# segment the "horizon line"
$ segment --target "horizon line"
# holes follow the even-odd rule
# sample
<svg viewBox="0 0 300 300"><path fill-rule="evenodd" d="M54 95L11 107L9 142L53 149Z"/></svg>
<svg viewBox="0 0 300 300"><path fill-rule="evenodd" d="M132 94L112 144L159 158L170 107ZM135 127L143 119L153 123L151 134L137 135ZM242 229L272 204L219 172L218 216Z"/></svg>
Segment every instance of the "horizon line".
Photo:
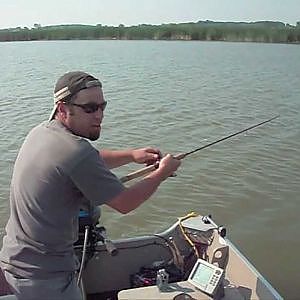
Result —
<svg viewBox="0 0 300 300"><path fill-rule="evenodd" d="M88 23L67 23L47 24L43 25L43 24L37 22L30 26L23 25L19 25L14 27L0 27L0 30L14 29L19 28L34 28L37 26L44 27L72 25L93 26L99 26L97 25L112 27L118 27L121 25L128 27L143 25L162 26L160 25L179 24L196 23L203 22L224 23L252 23L267 22L278 23L282 23L286 25L297 26L298 22L300 23L300 21L298 21L294 24L291 23L278 20L266 20L244 21L229 21L213 20L207 19L205 20L191 21L173 22L159 23L161 24L155 23L142 23L127 25L123 23L117 24L119 25L106 24L98 23L94 24Z"/></svg>

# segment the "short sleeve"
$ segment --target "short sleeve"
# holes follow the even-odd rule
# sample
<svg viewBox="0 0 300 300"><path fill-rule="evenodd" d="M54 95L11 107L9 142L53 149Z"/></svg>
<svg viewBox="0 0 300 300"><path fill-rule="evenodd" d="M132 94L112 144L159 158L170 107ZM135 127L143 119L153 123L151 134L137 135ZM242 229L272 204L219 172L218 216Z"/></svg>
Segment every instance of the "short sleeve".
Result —
<svg viewBox="0 0 300 300"><path fill-rule="evenodd" d="M91 151L70 171L70 177L76 187L80 190L84 197L90 201L95 205L101 205L108 202L120 193L125 189L124 185L121 182L105 165L103 160L96 149L94 149Z"/></svg>

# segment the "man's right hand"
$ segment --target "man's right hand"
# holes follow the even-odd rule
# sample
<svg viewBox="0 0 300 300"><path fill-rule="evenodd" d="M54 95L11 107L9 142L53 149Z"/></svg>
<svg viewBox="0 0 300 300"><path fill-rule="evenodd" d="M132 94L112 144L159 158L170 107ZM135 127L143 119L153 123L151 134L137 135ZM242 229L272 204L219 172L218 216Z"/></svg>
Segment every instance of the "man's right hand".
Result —
<svg viewBox="0 0 300 300"><path fill-rule="evenodd" d="M157 171L160 172L163 179L164 180L169 177L173 175L178 168L180 166L181 162L180 160L173 157L172 155L168 154L167 155L163 157L159 164Z"/></svg>

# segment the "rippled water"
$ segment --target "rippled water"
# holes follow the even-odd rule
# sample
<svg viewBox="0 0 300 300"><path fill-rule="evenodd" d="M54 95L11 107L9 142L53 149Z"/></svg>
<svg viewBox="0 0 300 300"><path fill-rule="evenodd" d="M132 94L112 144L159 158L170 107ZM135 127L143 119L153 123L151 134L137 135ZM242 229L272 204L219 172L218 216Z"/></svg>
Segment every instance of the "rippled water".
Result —
<svg viewBox="0 0 300 300"><path fill-rule="evenodd" d="M299 121L300 101L300 46L245 43L136 41L55 41L50 42L34 42L0 43L1 72L0 77L0 217L1 236L8 217L8 205L9 185L14 161L19 148L27 133L33 126L47 118L52 107L52 90L57 77L70 70L80 69L92 73L103 81L105 95L109 103L104 122L102 137L94 146L116 148L152 145L159 147L163 152L179 153L186 152L279 114L280 118L261 127L194 154L185 159L177 177L167 180L152 198L138 209L126 216L120 215L107 208L102 210L102 220L112 237L139 235L163 230L175 221L177 217L192 211L212 214L217 222L228 226L228 236L286 299L298 298L298 258L300 221L299 217L300 169L300 125ZM137 169L135 164L116 171L119 177Z"/></svg>

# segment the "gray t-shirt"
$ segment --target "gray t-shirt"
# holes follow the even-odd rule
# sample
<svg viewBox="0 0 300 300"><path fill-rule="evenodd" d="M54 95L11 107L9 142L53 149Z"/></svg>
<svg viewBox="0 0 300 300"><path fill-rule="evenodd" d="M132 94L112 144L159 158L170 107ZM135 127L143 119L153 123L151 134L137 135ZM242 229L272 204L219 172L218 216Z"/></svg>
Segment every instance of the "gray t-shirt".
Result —
<svg viewBox="0 0 300 300"><path fill-rule="evenodd" d="M59 122L54 120L50 122L45 122L34 128L27 136L21 148L15 163L11 185L10 198L10 216L6 229L6 235L3 240L3 247L0 253L0 259L2 263L2 268L7 270L16 275L34 278L47 278L57 275L57 272L66 272L73 271L78 267L73 249L73 243L77 240L78 224L78 216L80 207L87 204L91 206L104 204L123 191L124 187L115 175L110 172L96 149L85 139L73 134Z"/></svg>

